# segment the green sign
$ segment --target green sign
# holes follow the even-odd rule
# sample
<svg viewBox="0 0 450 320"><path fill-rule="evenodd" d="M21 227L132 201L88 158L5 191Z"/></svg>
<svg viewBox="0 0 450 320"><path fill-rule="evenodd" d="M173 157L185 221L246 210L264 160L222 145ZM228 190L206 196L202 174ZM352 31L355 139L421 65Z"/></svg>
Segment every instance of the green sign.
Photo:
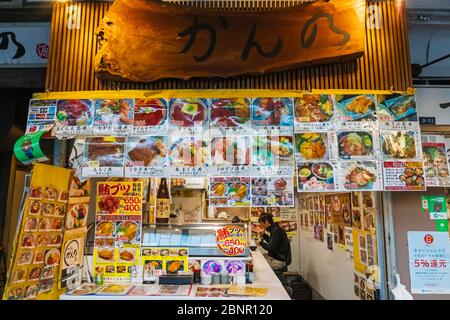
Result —
<svg viewBox="0 0 450 320"><path fill-rule="evenodd" d="M24 164L28 165L34 162L46 161L48 159L43 152L40 147L39 142L42 136L47 131L39 131L39 132L27 134L23 136L17 140L14 146L14 153L17 159Z"/></svg>
<svg viewBox="0 0 450 320"><path fill-rule="evenodd" d="M447 219L444 219L440 220L435 220L436 224L436 231L439 231L448 232L448 221Z"/></svg>
<svg viewBox="0 0 450 320"><path fill-rule="evenodd" d="M426 214L429 213L430 215L430 219L434 220L447 219L448 217L447 209L446 196L440 195L428 195L421 197L421 206L422 212Z"/></svg>

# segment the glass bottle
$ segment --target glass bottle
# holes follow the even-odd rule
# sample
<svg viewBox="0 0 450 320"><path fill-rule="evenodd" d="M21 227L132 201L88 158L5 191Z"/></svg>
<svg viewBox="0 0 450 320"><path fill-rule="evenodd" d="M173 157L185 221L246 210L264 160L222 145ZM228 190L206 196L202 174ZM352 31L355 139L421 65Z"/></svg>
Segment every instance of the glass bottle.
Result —
<svg viewBox="0 0 450 320"><path fill-rule="evenodd" d="M156 207L156 223L167 223L169 222L170 212L170 201L169 192L167 184L166 178L162 178L159 187L157 194Z"/></svg>

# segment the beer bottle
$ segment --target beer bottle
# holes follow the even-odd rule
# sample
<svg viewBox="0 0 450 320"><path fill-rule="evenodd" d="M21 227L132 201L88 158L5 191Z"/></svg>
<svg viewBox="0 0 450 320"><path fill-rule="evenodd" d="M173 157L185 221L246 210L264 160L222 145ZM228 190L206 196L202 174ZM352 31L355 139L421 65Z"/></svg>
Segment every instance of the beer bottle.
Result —
<svg viewBox="0 0 450 320"><path fill-rule="evenodd" d="M170 201L169 192L167 184L166 178L162 178L159 187L157 194L156 205L156 223L167 223L169 222L170 212Z"/></svg>

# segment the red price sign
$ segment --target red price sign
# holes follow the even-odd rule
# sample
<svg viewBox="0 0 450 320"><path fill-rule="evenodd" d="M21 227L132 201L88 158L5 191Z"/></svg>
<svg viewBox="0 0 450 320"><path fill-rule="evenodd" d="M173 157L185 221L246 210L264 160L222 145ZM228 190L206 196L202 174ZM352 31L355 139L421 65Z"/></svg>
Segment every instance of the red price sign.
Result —
<svg viewBox="0 0 450 320"><path fill-rule="evenodd" d="M125 197L123 198L124 202L124 211L127 213L140 212L141 210L141 198L139 197Z"/></svg>
<svg viewBox="0 0 450 320"><path fill-rule="evenodd" d="M241 227L237 226L227 226L216 231L216 242L219 249L222 253L228 256L236 256L244 254L247 246L247 237L245 229Z"/></svg>

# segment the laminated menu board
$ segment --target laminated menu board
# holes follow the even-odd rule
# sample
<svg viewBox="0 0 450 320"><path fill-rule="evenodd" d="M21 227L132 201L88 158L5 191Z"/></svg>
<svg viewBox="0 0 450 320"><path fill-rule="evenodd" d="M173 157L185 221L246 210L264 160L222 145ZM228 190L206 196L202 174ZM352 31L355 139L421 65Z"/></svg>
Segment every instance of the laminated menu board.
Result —
<svg viewBox="0 0 450 320"><path fill-rule="evenodd" d="M93 258L94 271L97 273L103 273L105 281L118 282L126 282L131 280L132 267L137 267L140 263L140 252L142 221L142 181L108 181L104 182L97 182L95 237L95 242Z"/></svg>
<svg viewBox="0 0 450 320"><path fill-rule="evenodd" d="M250 214L252 223L253 222L257 222L260 216L264 213L268 213L272 216L274 221L277 222L281 221L281 208L279 207L258 207L252 206L250 209ZM286 209L288 208L283 208Z"/></svg>
<svg viewBox="0 0 450 320"><path fill-rule="evenodd" d="M207 167L209 160L209 149L208 140L201 135L169 135L169 147L168 151L169 159L169 174L174 177L192 177L207 176Z"/></svg>
<svg viewBox="0 0 450 320"><path fill-rule="evenodd" d="M67 100L57 100L56 127L56 136L59 138L72 138L76 136L82 136L92 134L93 114L92 100L84 99L71 99Z"/></svg>
<svg viewBox="0 0 450 320"><path fill-rule="evenodd" d="M251 188L252 194L251 198L252 206L266 207L275 206L284 207L282 206L290 207L294 206L294 200L293 177L281 176L279 177L267 177L253 178L251 179L252 183Z"/></svg>
<svg viewBox="0 0 450 320"><path fill-rule="evenodd" d="M302 132L295 134L295 155L296 161L311 161L328 160L334 158L331 147L334 141L333 138L333 134L324 132L319 133L311 132Z"/></svg>
<svg viewBox="0 0 450 320"><path fill-rule="evenodd" d="M229 289L230 285L210 285L206 286L199 286L196 288L195 297L213 297L217 298L224 297L228 297L227 292L228 288Z"/></svg>
<svg viewBox="0 0 450 320"><path fill-rule="evenodd" d="M94 99L94 111L93 134L109 134L119 136L128 135L132 132L133 126L134 103L134 99Z"/></svg>
<svg viewBox="0 0 450 320"><path fill-rule="evenodd" d="M337 188L336 184L337 168L337 163L328 161L326 162L297 162L297 188L298 192L328 192L333 191Z"/></svg>
<svg viewBox="0 0 450 320"><path fill-rule="evenodd" d="M168 126L167 128L168 120L168 109L167 102L165 99L152 98L148 99L135 99L134 110L133 135L139 136L150 135L163 135L167 134Z"/></svg>
<svg viewBox="0 0 450 320"><path fill-rule="evenodd" d="M211 165L209 169L210 174L216 176L248 176L250 173L250 168L251 160L250 162L252 147L251 140L251 136L239 136L236 135L232 136L216 136L212 138L210 146L211 150Z"/></svg>
<svg viewBox="0 0 450 320"><path fill-rule="evenodd" d="M67 209L69 183L72 171L68 169L40 164L35 164L33 168L29 191L24 206L24 213L18 231L17 242L14 248L3 298L15 300L28 299L57 299L60 293L57 286L61 255L61 248L63 240L64 220Z"/></svg>
<svg viewBox="0 0 450 320"><path fill-rule="evenodd" d="M209 191L210 198L209 205L213 207L249 207L251 194L250 189L250 177L210 177L210 193Z"/></svg>
<svg viewBox="0 0 450 320"><path fill-rule="evenodd" d="M251 175L256 176L293 176L294 168L294 160L293 135L271 135L273 136L262 135L262 136L253 136L252 153L252 162Z"/></svg>
<svg viewBox="0 0 450 320"><path fill-rule="evenodd" d="M88 229L85 226L77 229L66 230L64 234L64 240L62 248L61 265L59 275L59 289L66 288L70 290L74 289L80 285L82 280L82 271L84 252L85 237Z"/></svg>
<svg viewBox="0 0 450 320"><path fill-rule="evenodd" d="M103 136L105 137L86 137L83 159L82 177L123 177L124 173L124 163L125 141L125 137Z"/></svg>
<svg viewBox="0 0 450 320"><path fill-rule="evenodd" d="M125 177L164 177L167 175L168 157L167 136L139 136L135 137L129 137L126 142L125 161Z"/></svg>
<svg viewBox="0 0 450 320"><path fill-rule="evenodd" d="M309 131L316 132L331 131L334 127L334 107L333 96L325 94L301 94L300 97L294 99L294 104L295 124L294 128L295 132Z"/></svg>
<svg viewBox="0 0 450 320"><path fill-rule="evenodd" d="M380 130L381 142L381 154L383 159L388 160L394 160L398 159L402 160L410 160L414 159L418 160L422 158L421 145L420 135L419 131L413 130Z"/></svg>
<svg viewBox="0 0 450 320"><path fill-rule="evenodd" d="M335 117L340 128L350 130L357 130L373 128L376 124L376 100L374 95L368 94L362 94L358 95L335 95Z"/></svg>
<svg viewBox="0 0 450 320"><path fill-rule="evenodd" d="M336 141L333 145L337 148L336 152L340 160L374 160L379 158L379 151L378 133L374 130L344 131L340 130L336 132Z"/></svg>
<svg viewBox="0 0 450 320"><path fill-rule="evenodd" d="M220 98L218 99L211 99L210 104L210 130L212 136L221 135L229 136L232 135L247 135L251 133L250 103L250 99L246 98Z"/></svg>
<svg viewBox="0 0 450 320"><path fill-rule="evenodd" d="M143 266L144 274L144 281L151 277L156 273L160 272L164 274L176 274L180 272L188 271L188 267L189 249L181 247L172 247L168 248L160 247L144 247L142 249L141 262Z"/></svg>
<svg viewBox="0 0 450 320"><path fill-rule="evenodd" d="M416 106L416 101L414 95L404 94L394 94L390 95L377 95L378 105L377 116L380 128L390 129L394 129L398 126L398 122L404 123L407 122L414 122L418 124L418 120Z"/></svg>
<svg viewBox="0 0 450 320"><path fill-rule="evenodd" d="M447 150L450 146L446 146L445 136L435 135L422 135L422 147L425 165L425 173L426 185L430 187L441 187L450 186L449 165L449 161L447 157Z"/></svg>
<svg viewBox="0 0 450 320"><path fill-rule="evenodd" d="M293 98L281 98L257 98L252 100L251 109L251 115L253 132L257 134L269 135L292 134L292 129L294 121L293 108Z"/></svg>
<svg viewBox="0 0 450 320"><path fill-rule="evenodd" d="M128 292L134 287L133 285L123 284L105 284L100 290L96 292L96 295L118 296L122 296L127 295Z"/></svg>
<svg viewBox="0 0 450 320"><path fill-rule="evenodd" d="M350 193L340 193L338 194L329 194L325 195L325 210L328 223L351 226L351 208Z"/></svg>
<svg viewBox="0 0 450 320"><path fill-rule="evenodd" d="M48 131L55 125L56 117L56 108L57 100L45 100L31 99L29 103L28 118L27 116L26 134L30 133L34 133L40 131Z"/></svg>
<svg viewBox="0 0 450 320"><path fill-rule="evenodd" d="M185 99L171 99L169 103L169 129L170 135L179 135L184 136L189 135L204 134L209 129L208 122L208 99L191 99L187 98Z"/></svg>
<svg viewBox="0 0 450 320"><path fill-rule="evenodd" d="M75 174L72 179L71 184L69 190L69 196L66 219L65 222L65 230L74 229L84 227L87 225L87 221L89 209L90 197L90 180L88 179L82 182L80 180Z"/></svg>
<svg viewBox="0 0 450 320"><path fill-rule="evenodd" d="M338 176L338 189L342 191L378 191L382 190L383 183L382 182L382 172L380 164L378 161L339 161Z"/></svg>
<svg viewBox="0 0 450 320"><path fill-rule="evenodd" d="M171 99L169 103L169 166L169 175L176 177L195 177L207 175L207 168L209 161L209 134L208 99L198 99L186 98L184 99Z"/></svg>
<svg viewBox="0 0 450 320"><path fill-rule="evenodd" d="M425 180L424 173L424 165L422 161L385 161L383 164L384 191L422 191L426 190Z"/></svg>

